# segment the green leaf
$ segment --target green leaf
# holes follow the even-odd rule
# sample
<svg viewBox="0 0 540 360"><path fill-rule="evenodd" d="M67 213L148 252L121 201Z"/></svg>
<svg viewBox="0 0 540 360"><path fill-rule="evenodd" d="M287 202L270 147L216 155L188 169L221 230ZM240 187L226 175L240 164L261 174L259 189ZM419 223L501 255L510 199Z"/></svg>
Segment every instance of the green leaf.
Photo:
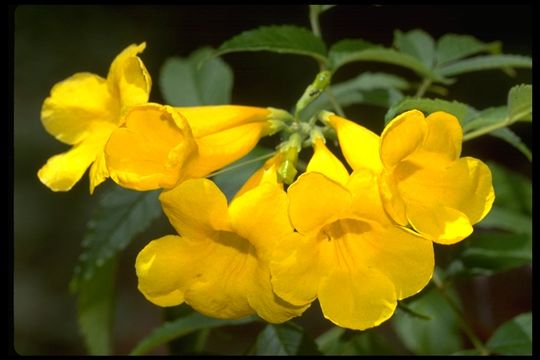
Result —
<svg viewBox="0 0 540 360"><path fill-rule="evenodd" d="M476 115L472 114L470 118L463 126L463 130L465 134L471 132L487 127L493 126L495 124L501 124L507 121L507 106L500 106L498 107L491 107L483 110L476 113Z"/></svg>
<svg viewBox="0 0 540 360"><path fill-rule="evenodd" d="M343 328L333 327L331 329L319 336L316 340L317 345L320 351L325 355L387 355L396 354L396 349L385 336L381 335L377 330L373 329L365 331L357 331L347 330Z"/></svg>
<svg viewBox="0 0 540 360"><path fill-rule="evenodd" d="M330 87L334 97L339 104L344 107L354 104L369 104L383 107L387 107L399 101L403 96L399 90L407 89L409 85L407 81L400 77L384 73L372 73L366 72L350 80L336 84ZM302 113L302 118L307 119L322 110L332 109L332 104L326 92L310 104Z"/></svg>
<svg viewBox="0 0 540 360"><path fill-rule="evenodd" d="M439 39L437 43L436 50L437 66L441 67L453 61L457 60L482 52L499 52L501 47L501 42L484 43L473 37L468 35L446 34Z"/></svg>
<svg viewBox="0 0 540 360"><path fill-rule="evenodd" d="M500 128L489 133L489 135L499 138L505 141L514 147L526 156L529 161L532 161L532 154L530 150L525 143L521 140L521 138L508 128Z"/></svg>
<svg viewBox="0 0 540 360"><path fill-rule="evenodd" d="M423 78L427 78L444 83L449 83L452 81L442 77L433 71L413 56L380 46L375 45L360 39L346 39L340 41L332 46L329 52L330 65L334 72L340 67L352 62L365 61L373 61L387 63L404 67L413 71Z"/></svg>
<svg viewBox="0 0 540 360"><path fill-rule="evenodd" d="M511 88L508 94L508 116L510 122L514 122L521 119L525 120L532 121L532 85L528 85L522 84L523 85L518 85Z"/></svg>
<svg viewBox="0 0 540 360"><path fill-rule="evenodd" d="M81 280L77 300L78 324L87 348L90 355L107 355L112 353L112 328L114 313L114 284L116 269L116 257L111 257L102 266L97 268L91 278Z"/></svg>
<svg viewBox="0 0 540 360"><path fill-rule="evenodd" d="M532 68L532 60L530 57L518 55L486 55L484 56L478 56L454 62L440 67L439 71L438 71L441 76L449 77L469 72L509 67L512 68Z"/></svg>
<svg viewBox="0 0 540 360"><path fill-rule="evenodd" d="M231 69L222 59L211 57L214 51L210 48L202 48L192 53L188 58L172 57L166 60L161 69L160 74L160 86L163 97L166 103L173 106L191 106L228 104L231 100L231 94L233 83L233 74Z"/></svg>
<svg viewBox="0 0 540 360"><path fill-rule="evenodd" d="M405 33L398 30L394 31L394 46L400 50L401 52L412 56L420 61L428 68L433 68L435 61L434 52L435 54L435 44L433 39L430 35L419 29L415 29Z"/></svg>
<svg viewBox="0 0 540 360"><path fill-rule="evenodd" d="M463 127L467 122L468 120L476 115L476 110L466 104L455 101L450 102L445 100L439 99L415 98L411 98L409 97L402 100L390 108L385 115L385 123L387 123L398 115L408 110L417 109L427 114L437 111L444 111L456 116L462 125Z"/></svg>
<svg viewBox="0 0 540 360"><path fill-rule="evenodd" d="M530 179L519 173L510 170L505 167L494 162L486 162L492 173L492 180L496 195L494 205L503 208L526 215L530 217L532 214L532 184Z"/></svg>
<svg viewBox="0 0 540 360"><path fill-rule="evenodd" d="M95 271L111 258L126 247L136 235L147 229L154 219L160 216L162 212L158 197L159 191L143 192L126 190L119 187L115 187L103 196L97 210L87 225L87 232L82 242L84 248L70 284L72 291L80 290L81 281L91 279Z"/></svg>
<svg viewBox="0 0 540 360"><path fill-rule="evenodd" d="M391 323L398 336L409 350L416 354L427 354L432 355L449 354L462 349L462 341L459 320L456 314L434 287L407 301L407 305L414 311L429 316L432 320L424 320L408 314L398 309L392 319Z"/></svg>
<svg viewBox="0 0 540 360"><path fill-rule="evenodd" d="M217 50L216 57L227 53L245 51L267 51L303 55L312 57L324 63L327 61L326 56L326 48L323 41L304 28L287 25L283 25L265 26L252 30L246 31L226 41Z"/></svg>
<svg viewBox="0 0 540 360"><path fill-rule="evenodd" d="M148 336L138 343L135 348L131 351L130 355L141 355L147 353L156 347L177 338L194 332L199 330L215 328L230 325L239 325L248 323L258 320L254 316L236 320L226 320L210 318L198 313L193 313L170 322L167 322L151 332Z"/></svg>
<svg viewBox="0 0 540 360"><path fill-rule="evenodd" d="M495 232L473 234L463 245L464 250L456 256L447 269L448 276L488 276L493 274L529 264L532 259L532 243L530 234L519 234Z"/></svg>
<svg viewBox="0 0 540 360"><path fill-rule="evenodd" d="M287 322L279 325L271 324L267 325L257 338L256 349L256 355L315 355L319 354L317 347L313 340L308 337L300 326L291 322Z"/></svg>
<svg viewBox="0 0 540 360"><path fill-rule="evenodd" d="M263 165L265 161L274 151L257 145L250 153L230 165L217 173L212 179L224 193L230 201L251 175Z"/></svg>
<svg viewBox="0 0 540 360"><path fill-rule="evenodd" d="M479 228L490 229L496 229L520 234L527 233L531 233L532 229L532 220L530 216L507 208L496 205L494 205L488 215L477 225Z"/></svg>
<svg viewBox="0 0 540 360"><path fill-rule="evenodd" d="M517 316L501 325L495 332L485 345L493 353L504 355L532 355L532 313L528 312Z"/></svg>

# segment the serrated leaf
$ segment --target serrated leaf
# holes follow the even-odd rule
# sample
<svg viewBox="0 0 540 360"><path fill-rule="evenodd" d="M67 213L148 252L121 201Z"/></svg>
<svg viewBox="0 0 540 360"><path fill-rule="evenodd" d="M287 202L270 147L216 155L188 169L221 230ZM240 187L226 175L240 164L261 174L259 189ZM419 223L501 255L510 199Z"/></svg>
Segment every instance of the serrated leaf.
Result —
<svg viewBox="0 0 540 360"><path fill-rule="evenodd" d="M532 154L530 150L525 143L521 140L521 138L508 128L500 128L489 133L489 135L499 138L505 141L513 146L525 155L529 161L532 161Z"/></svg>
<svg viewBox="0 0 540 360"><path fill-rule="evenodd" d="M498 107L491 107L483 110L471 115L470 120L463 124L463 130L465 134L482 128L489 127L495 124L501 124L507 121L507 106L500 106Z"/></svg>
<svg viewBox="0 0 540 360"><path fill-rule="evenodd" d="M274 152L270 149L259 146L256 146L252 151L242 158L236 161L215 175L212 179L227 197L230 201L251 175L264 164L265 160Z"/></svg>
<svg viewBox="0 0 540 360"><path fill-rule="evenodd" d="M233 83L233 74L231 69L222 59L211 57L214 51L210 48L202 48L192 53L188 58L172 57L166 60L161 69L160 74L160 86L163 97L166 103L173 106L221 105L230 103Z"/></svg>
<svg viewBox="0 0 540 360"><path fill-rule="evenodd" d="M492 352L496 354L507 355L532 355L532 313L528 312L517 316L501 325L495 332L485 345Z"/></svg>
<svg viewBox="0 0 540 360"><path fill-rule="evenodd" d="M77 307L79 328L83 336L86 347L90 355L107 355L112 353L112 326L114 314L114 287L116 268L116 257L111 257L101 267L97 268L92 277L88 279L83 279L80 284L77 296Z"/></svg>
<svg viewBox="0 0 540 360"><path fill-rule="evenodd" d="M265 26L244 32L224 42L217 50L215 54L217 56L232 52L251 51L269 51L279 53L285 53L309 56L324 63L327 61L326 56L326 47L323 41L304 28L288 25Z"/></svg>
<svg viewBox="0 0 540 360"><path fill-rule="evenodd" d="M88 223L87 232L82 243L84 248L70 284L72 291L78 291L82 280L91 278L96 270L130 243L135 236L145 230L162 212L158 197L159 191L143 192L132 191L116 187L103 196L97 210Z"/></svg>
<svg viewBox="0 0 540 360"><path fill-rule="evenodd" d="M387 63L404 67L413 71L423 78L428 78L434 81L445 83L449 83L452 81L442 77L433 71L413 56L391 49L385 48L381 46L374 45L366 41L358 39L346 39L340 41L331 47L329 54L330 67L335 71L340 67L352 62L365 61L371 61Z"/></svg>
<svg viewBox="0 0 540 360"><path fill-rule="evenodd" d="M476 110L466 104L455 101L452 102L440 99L414 98L405 98L390 108L385 115L385 123L387 123L398 115L408 110L417 109L427 114L437 111L444 111L456 116L462 125L464 127L468 120L476 115Z"/></svg>
<svg viewBox="0 0 540 360"><path fill-rule="evenodd" d="M398 336L406 347L415 354L429 355L449 354L462 349L462 341L458 318L456 314L434 287L406 302L413 311L429 316L431 320L420 319L410 315L398 309L392 319L391 323Z"/></svg>
<svg viewBox="0 0 540 360"><path fill-rule="evenodd" d="M456 257L448 267L447 272L448 276L488 276L498 272L506 271L510 269L522 266L530 263L532 258L532 243L530 234L519 234L496 232L490 232L488 233L480 233L472 235L464 244L464 250L459 254Z"/></svg>
<svg viewBox="0 0 540 360"><path fill-rule="evenodd" d="M483 56L478 56L450 63L439 68L439 74L445 77L449 77L469 72L509 67L512 68L532 68L532 60L530 57L519 55L487 55Z"/></svg>
<svg viewBox="0 0 540 360"><path fill-rule="evenodd" d="M526 215L530 217L532 214L532 184L530 179L521 174L507 168L494 162L486 162L492 173L492 180L496 195L494 205L499 207Z"/></svg>
<svg viewBox="0 0 540 360"><path fill-rule="evenodd" d="M403 95L400 90L408 89L408 82L403 78L389 74L383 73L372 73L366 72L350 80L336 84L331 86L332 93L336 101L343 107L355 104L367 104L385 107L388 107L402 99ZM308 106L302 113L302 118L308 119L319 111L332 109L333 107L327 93L325 92Z"/></svg>
<svg viewBox="0 0 540 360"><path fill-rule="evenodd" d="M279 325L271 324L267 325L257 338L256 347L256 355L315 355L319 354L315 342L306 335L300 326L291 322L287 322Z"/></svg>
<svg viewBox="0 0 540 360"><path fill-rule="evenodd" d="M147 353L156 347L177 338L194 332L199 330L215 328L230 325L239 325L249 323L257 320L257 317L250 317L234 320L226 320L207 317L198 313L193 313L191 314L173 321L165 323L156 329L152 331L149 335L139 342L131 352L130 355L142 355Z"/></svg>
<svg viewBox="0 0 540 360"><path fill-rule="evenodd" d="M524 84L512 87L508 94L508 113L509 121L512 122L522 119L525 120L532 120L532 85L527 85Z"/></svg>
<svg viewBox="0 0 540 360"><path fill-rule="evenodd" d="M420 319L410 315L398 309L392 319L392 325L398 336L406 347L412 352L419 355L435 355L450 354L461 349L463 343L457 315L434 287L424 292L418 296L408 301L407 304L413 311L429 316L431 320ZM458 297L452 292L452 296L456 301Z"/></svg>
<svg viewBox="0 0 540 360"><path fill-rule="evenodd" d="M325 355L386 355L397 354L393 345L375 329L364 331L357 331L347 330L343 328L333 327L331 329L319 336L316 340L317 345L320 351Z"/></svg>
<svg viewBox="0 0 540 360"><path fill-rule="evenodd" d="M453 61L457 60L482 52L495 52L500 51L501 46L501 42L484 43L473 37L468 35L449 34L445 34L438 40L436 48L437 67L441 67Z"/></svg>
<svg viewBox="0 0 540 360"><path fill-rule="evenodd" d="M400 50L401 52L412 56L420 61L428 68L433 68L435 61L435 43L432 37L424 31L417 29L404 33L397 29L394 33L394 46Z"/></svg>

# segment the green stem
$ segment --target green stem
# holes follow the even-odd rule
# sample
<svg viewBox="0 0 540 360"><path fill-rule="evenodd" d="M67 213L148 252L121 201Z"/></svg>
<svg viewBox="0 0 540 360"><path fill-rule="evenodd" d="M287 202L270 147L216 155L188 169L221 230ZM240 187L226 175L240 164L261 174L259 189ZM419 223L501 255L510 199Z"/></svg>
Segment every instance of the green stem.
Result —
<svg viewBox="0 0 540 360"><path fill-rule="evenodd" d="M530 111L525 111L520 113L519 113L511 118L507 117L504 121L488 126L483 127L474 131L469 132L463 136L463 141L467 141L499 129L509 126L518 121L530 113Z"/></svg>
<svg viewBox="0 0 540 360"><path fill-rule="evenodd" d="M275 154L275 151L272 152L264 155L262 155L253 159L247 160L241 163L235 164L218 171L215 172L209 175L208 176L208 177L212 177L221 174L225 173L230 171L250 164L256 162L269 158Z"/></svg>
<svg viewBox="0 0 540 360"><path fill-rule="evenodd" d="M342 108L337 101L331 89L331 86L328 86L328 88L326 90L328 97L331 103L338 114L342 117L346 117L346 116Z"/></svg>
<svg viewBox="0 0 540 360"><path fill-rule="evenodd" d="M319 22L319 10L318 5L311 5L309 6L310 12L310 22L312 31L315 36L321 38L321 34Z"/></svg>
<svg viewBox="0 0 540 360"><path fill-rule="evenodd" d="M436 272L433 273L432 282L435 284L436 288L443 298L454 312L457 316L460 322L461 327L473 345L480 353L480 355L490 355L489 351L475 333L471 325L467 321L463 313L460 308L451 296L449 296L444 285L438 276Z"/></svg>
<svg viewBox="0 0 540 360"><path fill-rule="evenodd" d="M416 98L421 98L425 93L429 87L431 85L432 81L431 79L425 78L419 87L415 95Z"/></svg>

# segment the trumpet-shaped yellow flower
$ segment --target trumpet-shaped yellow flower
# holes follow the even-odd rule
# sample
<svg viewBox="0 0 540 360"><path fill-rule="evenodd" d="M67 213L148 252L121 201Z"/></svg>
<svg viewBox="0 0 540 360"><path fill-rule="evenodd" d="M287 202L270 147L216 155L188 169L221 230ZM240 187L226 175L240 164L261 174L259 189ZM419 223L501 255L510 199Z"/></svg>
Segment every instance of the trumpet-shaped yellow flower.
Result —
<svg viewBox="0 0 540 360"><path fill-rule="evenodd" d="M269 115L272 111L262 108L230 105L183 108L174 108L157 104L148 104L133 108L125 117L125 125L112 133L105 149L107 164L111 178L121 186L137 190L150 190L160 188L170 189L180 182L188 178L203 177L241 158L254 148L261 137L267 134L270 129Z"/></svg>
<svg viewBox="0 0 540 360"><path fill-rule="evenodd" d="M307 172L301 175L288 189L290 220L301 236L293 241L283 238L276 246L270 266L274 291L279 296L294 305L301 306L309 303L318 297L324 316L339 326L359 330L376 326L391 317L399 300L417 293L426 285L431 277L434 265L432 242L392 223L385 212L381 203L376 174L368 169L357 169L350 176L344 166L326 147L320 138L315 144L315 153L308 165Z"/></svg>
<svg viewBox="0 0 540 360"><path fill-rule="evenodd" d="M137 256L136 267L140 290L148 300L159 306L173 306L185 302L204 315L220 318L239 318L256 313L265 320L274 323L283 322L302 313L308 305L294 306L277 297L272 291L270 279L269 262L272 249L278 239L294 242L297 235L290 224L287 212L287 197L281 186L277 182L274 168L267 171L259 183L236 198L227 206L227 199L212 181L205 179L189 179L160 195L162 206L170 222L181 236L169 235L150 242Z"/></svg>
<svg viewBox="0 0 540 360"><path fill-rule="evenodd" d="M41 113L42 122L46 130L60 141L73 146L69 151L52 157L47 162L37 173L40 181L54 191L68 191L78 182L90 165L90 192L108 177L103 149L110 135L122 122L122 114L132 106L147 102L151 86L151 79L143 63L137 55L145 49L145 43L138 45L130 45L115 58L110 67L107 79L91 73L78 73L57 84L52 88L50 96L44 101Z"/></svg>
<svg viewBox="0 0 540 360"><path fill-rule="evenodd" d="M434 112L426 118L419 110L411 110L400 115L388 123L380 138L372 132L353 122L334 115L327 116L327 121L336 129L343 154L353 169L367 168L379 174L379 185L384 208L395 222L403 226L409 225L423 236L440 244L451 244L462 240L471 234L473 225L483 219L491 208L494 198L490 169L480 160L469 157L460 158L462 139L462 129L456 117L444 112Z"/></svg>

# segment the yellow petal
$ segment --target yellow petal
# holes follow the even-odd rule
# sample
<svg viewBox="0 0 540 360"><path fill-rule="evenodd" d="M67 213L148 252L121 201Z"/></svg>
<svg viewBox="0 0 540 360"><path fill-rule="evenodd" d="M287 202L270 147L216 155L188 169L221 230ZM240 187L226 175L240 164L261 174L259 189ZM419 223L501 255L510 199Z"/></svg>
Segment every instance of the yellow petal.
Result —
<svg viewBox="0 0 540 360"><path fill-rule="evenodd" d="M380 195L383 206L389 217L399 225L404 226L408 224L408 220L406 214L406 205L400 194L396 180L393 176L392 170L391 172L384 170L383 171L378 178L379 182Z"/></svg>
<svg viewBox="0 0 540 360"><path fill-rule="evenodd" d="M271 277L268 267L259 265L254 274L253 284L248 287L247 298L250 305L257 313L263 319L271 323L281 323L300 315L310 305L295 306L287 302L276 296L272 289L270 281Z"/></svg>
<svg viewBox="0 0 540 360"><path fill-rule="evenodd" d="M38 176L41 182L54 191L68 191L78 182L90 165L103 150L107 137L107 133L102 134L98 133L66 152L49 158L47 162L38 172Z"/></svg>
<svg viewBox="0 0 540 360"><path fill-rule="evenodd" d="M379 155L379 137L369 130L351 121L335 115L330 115L328 120L337 133L341 149L345 158L349 164L354 170L362 168L367 168L376 172L380 171L382 167Z"/></svg>
<svg viewBox="0 0 540 360"><path fill-rule="evenodd" d="M344 187L323 175L315 172L303 173L288 189L288 195L290 204L289 211L291 221L296 229L301 233L306 233L320 228L333 219L340 216L343 212L349 210L351 202L351 195Z"/></svg>
<svg viewBox="0 0 540 360"><path fill-rule="evenodd" d="M232 227L236 233L248 240L256 248L258 257L268 262L270 258L270 254L278 240L288 235L294 231L290 223L288 213L288 202L287 195L278 184L263 183L253 189L234 199L230 204L229 211Z"/></svg>
<svg viewBox="0 0 540 360"><path fill-rule="evenodd" d="M266 161L263 166L254 172L242 186L239 191L235 194L234 198L241 196L244 193L254 188L260 184L263 180L278 184L277 183L277 175L276 164L279 164L283 156L282 152L279 152ZM283 185L279 183L282 189Z"/></svg>
<svg viewBox="0 0 540 360"><path fill-rule="evenodd" d="M392 316L397 304L394 287L388 278L375 269L370 269L361 264L356 264L354 268L337 267L327 276L322 279L319 289L319 300L324 316L338 326L356 330L364 330L378 325Z"/></svg>
<svg viewBox="0 0 540 360"><path fill-rule="evenodd" d="M225 196L213 182L207 179L190 179L182 183L170 190L162 192L160 196L160 200L164 211L170 222L180 235L196 238L205 237L212 237L216 231L223 230L230 230L227 200Z"/></svg>
<svg viewBox="0 0 540 360"><path fill-rule="evenodd" d="M472 158L466 157L447 164L433 163L416 156L416 163L405 161L395 169L394 176L397 180L400 192L406 203L412 202L422 204L426 206L439 205L455 209L467 216L471 224L475 224L483 218L490 210L494 199L494 194L490 170L482 161ZM419 164L424 164L421 168Z"/></svg>
<svg viewBox="0 0 540 360"><path fill-rule="evenodd" d="M270 264L272 286L276 294L287 302L300 306L310 304L316 297L322 270L319 267L319 250L315 236L302 236L297 233L293 233L288 236L279 239L273 252Z"/></svg>
<svg viewBox="0 0 540 360"><path fill-rule="evenodd" d="M45 99L41 112L41 120L46 130L58 140L71 145L77 144L92 136L96 132L101 132L105 129L112 129L119 121L120 110L118 101L110 94L105 80L99 76L88 73L78 73L65 80L56 84L52 89L49 97Z"/></svg>
<svg viewBox="0 0 540 360"><path fill-rule="evenodd" d="M241 158L249 153L256 145L263 134L266 124L258 122L239 126L201 137L195 138L198 148L198 153L196 158L191 161L186 171L190 177L202 177L206 176L212 172L222 168Z"/></svg>
<svg viewBox="0 0 540 360"><path fill-rule="evenodd" d="M417 232L428 239L441 244L453 244L466 238L472 233L473 229L471 224L467 216L461 212L452 208L438 205L424 206L420 204L412 203L407 203L407 213L410 223Z"/></svg>
<svg viewBox="0 0 540 360"><path fill-rule="evenodd" d="M338 158L328 149L324 143L323 139L319 138L314 142L314 153L307 166L306 171L309 172L313 171L321 173L325 175L329 178L343 185L347 183L349 176L348 171Z"/></svg>
<svg viewBox="0 0 540 360"><path fill-rule="evenodd" d="M384 210L381 200L378 182L378 177L371 171L367 169L360 169L354 171L347 184L347 188L352 195L352 202L351 211L354 216L374 220L382 224L388 224L390 220Z"/></svg>
<svg viewBox="0 0 540 360"><path fill-rule="evenodd" d="M138 279L138 288L148 300L159 306L172 306L180 304L184 301L184 293L191 283L197 279L199 266L198 262L201 255L201 251L207 247L207 242L199 242L178 236L168 235L152 241L141 250L137 257L135 266Z"/></svg>
<svg viewBox="0 0 540 360"><path fill-rule="evenodd" d="M423 151L436 152L448 160L453 161L459 159L462 143L463 134L461 126L457 118L450 114L441 111L430 114L426 119L427 127L427 132L425 140L421 147Z"/></svg>
<svg viewBox="0 0 540 360"><path fill-rule="evenodd" d="M381 136L381 160L386 167L392 167L414 152L418 148L422 145L427 131L427 125L423 113L417 110L410 110L396 117L387 124Z"/></svg>
<svg viewBox="0 0 540 360"><path fill-rule="evenodd" d="M358 253L358 261L378 270L389 278L394 285L398 299L406 298L417 293L425 287L431 278L434 268L434 254L432 241L428 240L396 226L381 226L376 223L371 223L372 229L368 235L362 238L364 243L362 251Z"/></svg>
<svg viewBox="0 0 540 360"><path fill-rule="evenodd" d="M267 119L269 115L269 110L265 108L231 105L221 105L219 106L180 107L176 108L178 112L185 116L193 132L195 138L199 138L251 123L260 123L267 127L269 126Z"/></svg>
<svg viewBox="0 0 540 360"><path fill-rule="evenodd" d="M97 154L96 159L90 168L90 194L93 194L94 189L100 184L106 180L109 176L108 170L106 166L105 153L102 151Z"/></svg>
<svg viewBox="0 0 540 360"><path fill-rule="evenodd" d="M190 130L184 118L171 107L154 104L147 104L132 108L125 118L125 126L118 129L113 132L105 148L106 161L111 178L120 185L127 188L138 190L150 190L160 188L170 188L177 184L180 179L184 175L184 167L186 163L196 153L196 146Z"/></svg>
<svg viewBox="0 0 540 360"><path fill-rule="evenodd" d="M201 274L197 281L193 283L185 293L185 301L196 310L208 316L228 319L239 318L254 314L255 310L251 307L247 299L248 294L253 293L252 289L255 285L255 274L259 266L253 246L245 239L232 232L220 232L212 237L211 250L207 251L204 257L200 257L196 266Z"/></svg>
<svg viewBox="0 0 540 360"><path fill-rule="evenodd" d="M124 49L112 62L107 79L108 84L110 91L116 98L120 100L121 107L126 110L132 106L147 103L151 87L151 78L145 66L142 61L137 55L145 50L146 44L144 42L138 45L133 44Z"/></svg>

